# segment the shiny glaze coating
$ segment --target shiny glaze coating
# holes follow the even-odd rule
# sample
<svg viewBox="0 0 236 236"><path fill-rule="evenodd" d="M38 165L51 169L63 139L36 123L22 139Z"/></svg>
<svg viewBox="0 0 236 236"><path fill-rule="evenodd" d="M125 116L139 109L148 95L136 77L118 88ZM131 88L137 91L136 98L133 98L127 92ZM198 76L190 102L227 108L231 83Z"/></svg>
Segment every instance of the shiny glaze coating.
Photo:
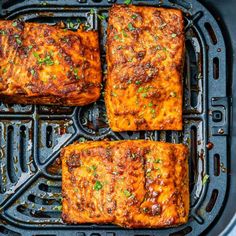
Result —
<svg viewBox="0 0 236 236"><path fill-rule="evenodd" d="M132 228L147 227L165 227L179 225L187 222L189 210L188 156L188 151L187 147L181 144L170 144L161 142L141 140L132 140L128 141L104 141L77 143L68 146L63 149L61 153L62 163L62 184L63 206L62 219L67 223L114 223L124 227Z"/></svg>
<svg viewBox="0 0 236 236"><path fill-rule="evenodd" d="M184 53L184 22L181 10L151 7L115 5L110 9L107 34L107 56L108 70L106 86L105 98L109 122L110 126L113 131L158 130L182 130L182 72Z"/></svg>
<svg viewBox="0 0 236 236"><path fill-rule="evenodd" d="M26 23L18 21L0 21L0 99L7 103L34 104L49 104L75 106L79 106L88 104L97 100L100 96L101 68L99 50L98 32L90 31L86 32L81 30L75 32L55 26L50 26L45 24L31 23Z"/></svg>

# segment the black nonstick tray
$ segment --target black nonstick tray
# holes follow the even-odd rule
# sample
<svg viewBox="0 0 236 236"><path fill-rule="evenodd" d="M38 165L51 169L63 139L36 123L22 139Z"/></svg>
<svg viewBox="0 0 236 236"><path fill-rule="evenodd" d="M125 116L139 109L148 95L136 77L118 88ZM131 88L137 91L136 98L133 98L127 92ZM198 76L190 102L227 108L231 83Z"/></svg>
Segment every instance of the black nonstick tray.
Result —
<svg viewBox="0 0 236 236"><path fill-rule="evenodd" d="M231 206L231 215L236 206L232 196L229 204L228 192L232 191L232 182L230 174L230 166L231 160L229 144L231 135L230 114L231 105L230 92L231 80L228 68L231 62L229 57L225 58L232 49L225 44L227 37L222 32L222 28L207 8L198 1L170 0L149 0L143 1L133 0L132 4L160 6L177 8L183 10L185 16L186 48L186 55L183 84L184 88L184 132L159 131L137 132L126 132L116 133L111 131L108 126L103 96L95 103L82 107L68 107L8 105L0 103L0 228L0 234L7 235L26 236L30 235L41 236L71 235L76 236L107 236L130 235L138 236L169 235L173 236L210 234L214 231L218 235L227 224L222 217L225 211ZM74 225L64 225L61 219L61 171L59 155L61 147L78 140L82 142L88 140L101 140L103 139L115 140L126 139L148 139L187 144L190 150L190 157L189 161L190 169L191 209L189 221L186 225L165 229L146 229L128 230L112 225L98 225L94 224ZM97 29L100 33L101 54L103 65L103 72L106 73L105 54L105 46L108 8L114 3L124 3L119 0L18 0L3 0L0 6L0 14L2 19L21 19L25 21L29 21L53 24L59 21L64 21L69 28L77 28L81 22L89 29Z"/></svg>

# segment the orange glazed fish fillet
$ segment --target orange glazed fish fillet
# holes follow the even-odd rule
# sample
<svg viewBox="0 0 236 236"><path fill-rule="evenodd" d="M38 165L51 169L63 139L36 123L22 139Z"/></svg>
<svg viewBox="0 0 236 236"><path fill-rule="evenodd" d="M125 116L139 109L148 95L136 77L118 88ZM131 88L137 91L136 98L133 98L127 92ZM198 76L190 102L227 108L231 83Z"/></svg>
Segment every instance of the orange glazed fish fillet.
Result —
<svg viewBox="0 0 236 236"><path fill-rule="evenodd" d="M134 140L130 141L102 141L79 143L73 144L66 147L61 151L62 165L62 182L63 208L62 217L64 222L76 224L89 223L114 223L124 227L133 228L146 227L150 228L174 226L186 223L188 219L189 209L189 189L188 166L188 152L187 147L181 144L171 144L160 142L140 140Z"/></svg>
<svg viewBox="0 0 236 236"><path fill-rule="evenodd" d="M99 49L98 33L93 31L86 32L79 30L75 32L61 28L57 26L50 26L45 24L31 23L27 23L16 21L0 21L0 100L7 103L34 104L49 104L75 106L79 106L88 104L97 100L100 95L101 69Z"/></svg>
<svg viewBox="0 0 236 236"><path fill-rule="evenodd" d="M181 10L150 7L136 6L114 5L110 10L107 33L107 56L108 70L105 97L106 105L110 127L114 131L159 130L182 130L182 99L183 95L182 88L182 72L184 53L184 20Z"/></svg>

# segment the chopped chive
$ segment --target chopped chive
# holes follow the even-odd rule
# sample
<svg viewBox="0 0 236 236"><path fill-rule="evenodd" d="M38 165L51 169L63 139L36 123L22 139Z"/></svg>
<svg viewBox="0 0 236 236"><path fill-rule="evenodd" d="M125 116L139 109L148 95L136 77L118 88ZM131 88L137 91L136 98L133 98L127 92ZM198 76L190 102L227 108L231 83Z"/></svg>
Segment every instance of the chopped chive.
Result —
<svg viewBox="0 0 236 236"><path fill-rule="evenodd" d="M175 38L177 35L178 34L172 33L171 36L173 38Z"/></svg>
<svg viewBox="0 0 236 236"><path fill-rule="evenodd" d="M18 26L17 25L17 22L13 22L12 25L14 27Z"/></svg>
<svg viewBox="0 0 236 236"><path fill-rule="evenodd" d="M136 19L137 17L137 15L136 14L132 14L131 17L132 19Z"/></svg>
<svg viewBox="0 0 236 236"><path fill-rule="evenodd" d="M136 85L140 85L141 83L141 81L136 81L136 83L135 81Z"/></svg>
<svg viewBox="0 0 236 236"><path fill-rule="evenodd" d="M154 106L153 105L153 103L151 102L147 105L150 107Z"/></svg>
<svg viewBox="0 0 236 236"><path fill-rule="evenodd" d="M142 95L143 98L146 98L147 96L146 92L145 94L144 92Z"/></svg>

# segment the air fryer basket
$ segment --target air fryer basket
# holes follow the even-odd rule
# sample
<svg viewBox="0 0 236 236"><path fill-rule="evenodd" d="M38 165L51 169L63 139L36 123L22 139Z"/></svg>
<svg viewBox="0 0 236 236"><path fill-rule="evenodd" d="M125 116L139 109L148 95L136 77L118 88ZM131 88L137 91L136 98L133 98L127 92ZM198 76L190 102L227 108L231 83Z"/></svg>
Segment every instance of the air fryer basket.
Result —
<svg viewBox="0 0 236 236"><path fill-rule="evenodd" d="M90 235L97 236L104 235L108 236L125 235L173 235L200 235L210 229L219 219L227 198L227 189L229 185L228 167L229 159L228 151L229 121L230 100L227 96L226 63L226 49L223 35L217 22L208 10L197 1L171 0L151 0L145 1L133 0L133 4L141 4L177 8L183 10L185 16L186 48L186 58L183 83L184 87L184 132L159 131L113 133L108 127L103 97L96 103L83 107L68 107L8 105L0 103L0 233L4 235L68 235L83 236ZM128 230L112 225L98 225L94 224L74 225L64 225L61 219L61 171L59 153L61 148L76 140L100 140L103 139L115 140L126 139L148 139L187 144L190 150L190 157L189 162L190 170L191 209L189 222L185 225L174 228L162 229L148 229ZM100 20L100 15L107 16L109 7L114 3L124 3L119 0L52 0L48 1L32 0L18 0L13 1L3 0L1 12L1 19L20 19L30 21L53 24L59 21L63 21L70 26L69 21L76 26L79 21L84 22L87 28L96 29L100 32L101 55L104 74L106 70L105 57L105 48L107 20Z"/></svg>

